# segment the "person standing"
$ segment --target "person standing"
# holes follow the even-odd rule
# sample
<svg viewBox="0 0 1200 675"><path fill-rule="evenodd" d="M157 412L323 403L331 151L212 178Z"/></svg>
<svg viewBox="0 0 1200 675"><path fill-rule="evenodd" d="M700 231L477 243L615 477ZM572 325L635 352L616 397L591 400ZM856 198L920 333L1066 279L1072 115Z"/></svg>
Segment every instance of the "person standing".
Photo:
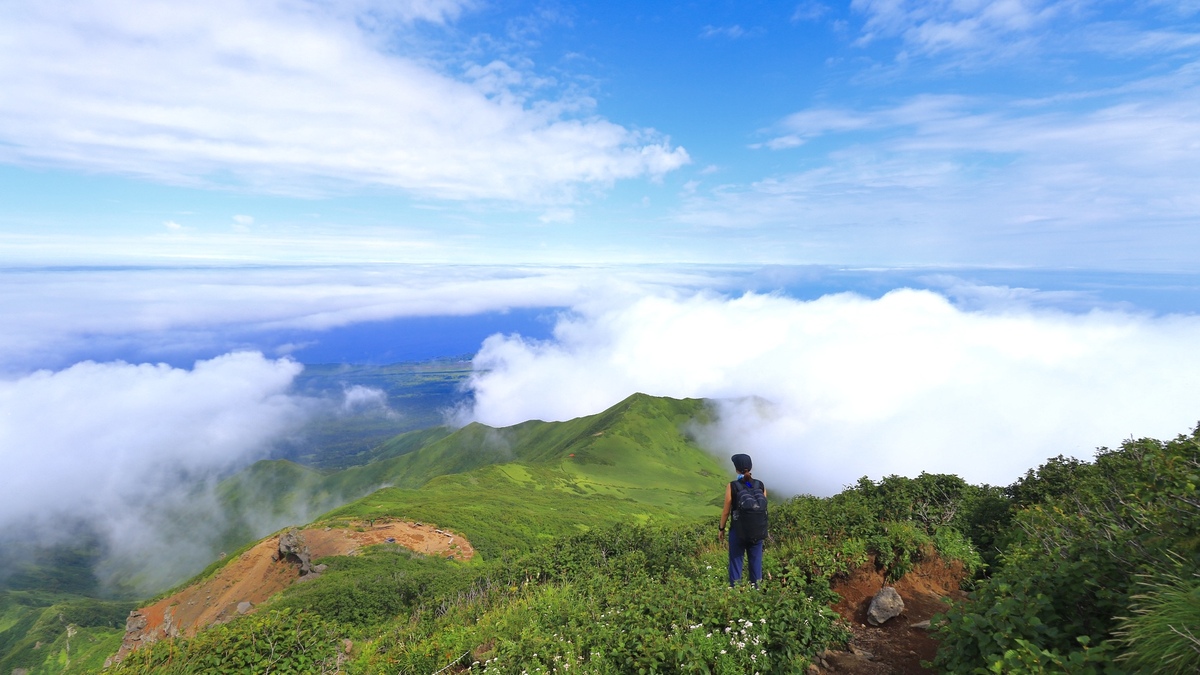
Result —
<svg viewBox="0 0 1200 675"><path fill-rule="evenodd" d="M748 560L750 581L756 588L762 577L763 545L767 532L767 512L766 489L763 483L751 477L752 461L747 454L736 454L730 457L739 476L726 487L725 501L719 524L719 540L725 540L726 526L732 518L732 524L728 531L728 549L729 553L728 572L730 586L734 585L742 578L744 559Z"/></svg>

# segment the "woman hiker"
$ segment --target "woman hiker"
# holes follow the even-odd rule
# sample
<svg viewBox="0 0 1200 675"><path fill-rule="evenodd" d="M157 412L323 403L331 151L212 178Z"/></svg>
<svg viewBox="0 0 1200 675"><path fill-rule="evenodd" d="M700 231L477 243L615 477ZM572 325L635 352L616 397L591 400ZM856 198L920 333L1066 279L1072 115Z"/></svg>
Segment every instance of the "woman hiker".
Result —
<svg viewBox="0 0 1200 675"><path fill-rule="evenodd" d="M729 552L728 573L731 587L742 578L743 558L748 556L750 581L756 588L762 576L763 544L766 534L767 521L766 512L766 490L764 484L751 476L752 460L747 454L735 454L731 458L739 477L726 486L724 506L720 519L719 540L725 540L726 526L732 514L732 526L728 532L728 548Z"/></svg>

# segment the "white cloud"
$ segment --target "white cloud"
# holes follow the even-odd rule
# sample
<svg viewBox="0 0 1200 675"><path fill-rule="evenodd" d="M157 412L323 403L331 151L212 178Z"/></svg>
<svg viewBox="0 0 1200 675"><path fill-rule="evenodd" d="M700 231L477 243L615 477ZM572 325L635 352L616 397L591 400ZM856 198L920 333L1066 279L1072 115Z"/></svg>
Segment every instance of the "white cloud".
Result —
<svg viewBox="0 0 1200 675"><path fill-rule="evenodd" d="M234 222L239 225L246 226L252 225L255 221L254 217L247 215L238 214L233 216Z"/></svg>
<svg viewBox="0 0 1200 675"><path fill-rule="evenodd" d="M575 215L575 210L568 208L555 208L546 211L538 217L538 221L546 224L559 223L569 223L574 221Z"/></svg>
<svg viewBox="0 0 1200 675"><path fill-rule="evenodd" d="M385 412L390 412L387 403L387 394L382 389L360 385L354 385L345 388L343 392L342 412L348 413L361 412L365 410L381 410Z"/></svg>
<svg viewBox="0 0 1200 675"><path fill-rule="evenodd" d="M699 36L706 39L717 38L737 39L751 35L756 31L748 31L737 24L730 26L721 26L705 25Z"/></svg>
<svg viewBox="0 0 1200 675"><path fill-rule="evenodd" d="M1056 17L1069 13L1078 3L1071 0L1061 2L1053 0L967 0L854 0L851 8L867 16L860 42L864 44L881 37L900 37L909 48L919 52L934 53L951 50L961 50L1011 48L1012 43L1045 26Z"/></svg>
<svg viewBox="0 0 1200 675"><path fill-rule="evenodd" d="M950 65L975 67L996 59L1004 60L1051 54L1090 54L1090 59L1194 52L1200 36L1180 19L1196 11L1176 2L1129 3L1125 6L1085 0L854 0L851 8L866 18L857 45L865 46L883 39L896 38L902 45L896 59L902 63L914 56L941 57Z"/></svg>
<svg viewBox="0 0 1200 675"><path fill-rule="evenodd" d="M198 363L191 371L163 365L83 362L58 372L40 371L21 378L0 381L0 463L0 496L5 523L37 513L79 509L86 511L139 494L176 470L205 472L225 469L260 451L300 415L300 407L285 393L302 366L288 360L270 361L255 353L237 353Z"/></svg>
<svg viewBox="0 0 1200 675"><path fill-rule="evenodd" d="M1191 268L1186 251L1199 244L1194 224L1200 216L1200 199L1189 176L1200 175L1200 156L1188 150L1200 142L1200 86L1189 68L1168 77L1139 82L1117 91L1097 91L1062 100L975 98L959 96L916 96L891 107L867 111L827 108L800 111L782 120L770 145L789 148L821 138L824 156L805 155L802 170L775 175L748 185L726 185L686 201L678 217L685 223L734 228L786 228L778 233L807 249L808 261L877 264L1007 264L1136 268Z"/></svg>
<svg viewBox="0 0 1200 675"><path fill-rule="evenodd" d="M361 322L418 316L460 316L518 308L571 306L594 297L633 296L665 286L696 287L718 282L719 275L677 269L586 267L494 267L399 265L359 265L338 267L14 270L0 276L0 315L6 318L6 329L0 332L0 375L62 363L63 354L88 358L98 351L131 344L162 357L199 350L217 354L229 349L228 336L283 330L317 331Z"/></svg>
<svg viewBox="0 0 1200 675"><path fill-rule="evenodd" d="M439 64L431 53L413 53L423 44L407 21L452 21L468 3L448 1L325 3L281 0L263 3L225 0L188 5L161 1L86 0L82 2L25 3L6 9L0 32L0 161L134 175L178 184L241 184L272 192L309 194L336 191L349 183L400 187L418 196L455 199L484 198L537 202L570 199L575 187L668 172L689 161L686 153L655 132L629 129L593 115L589 98L568 96L528 99L543 84L519 64L493 63L461 80L451 76L455 64Z"/></svg>
<svg viewBox="0 0 1200 675"><path fill-rule="evenodd" d="M657 395L728 399L708 440L722 453L750 452L764 480L786 492L832 493L861 476L915 475L921 471L956 473L971 481L1006 484L1050 456L1062 453L1088 458L1099 445L1113 445L1130 436L1172 437L1191 428L1200 413L1200 395L1193 384L1200 376L1200 318L1175 316L1158 318L1111 312L1069 315L1004 303L1009 309L962 311L931 291L896 290L875 301L843 293L808 302L755 294L733 299L705 295L643 298L631 303L592 307L560 322L550 343L527 342L518 336L493 336L476 357L474 419L501 426L529 419L560 420L598 412L636 391Z"/></svg>
<svg viewBox="0 0 1200 675"><path fill-rule="evenodd" d="M270 443L301 422L306 404L286 393L301 367L289 360L270 361L255 353L236 353L197 363L190 371L163 365L83 362L58 372L40 371L20 378L0 380L0 532L12 529L55 532L55 522L88 522L105 537L109 555L144 566L151 558L155 564L144 571L147 584L168 583L181 560L193 565L211 555L208 524L179 535L177 523L164 529L163 514L186 506L192 522L201 523L212 496L202 487L220 473L246 464L264 455ZM174 545L167 545L163 535L174 531Z"/></svg>
<svg viewBox="0 0 1200 675"><path fill-rule="evenodd" d="M810 21L815 21L829 13L831 8L824 4L812 0L808 0L799 4L795 9L791 17L791 21L795 22Z"/></svg>

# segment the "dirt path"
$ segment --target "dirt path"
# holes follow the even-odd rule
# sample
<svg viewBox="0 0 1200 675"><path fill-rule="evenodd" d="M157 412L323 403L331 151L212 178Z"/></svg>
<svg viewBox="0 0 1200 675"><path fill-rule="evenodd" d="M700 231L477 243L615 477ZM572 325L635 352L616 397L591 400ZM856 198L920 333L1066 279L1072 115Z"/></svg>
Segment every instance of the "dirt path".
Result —
<svg viewBox="0 0 1200 675"><path fill-rule="evenodd" d="M848 652L826 652L825 665L814 669L818 673L846 673L856 675L921 675L935 672L922 666L921 661L931 661L936 653L936 645L927 628L915 626L946 610L947 604L944 598L961 599L966 596L959 586L965 575L958 561L946 566L940 559L921 562L908 574L894 584L886 584L883 574L870 563L854 571L848 578L836 583L833 588L843 599L832 608L846 621L854 635ZM904 602L904 612L880 626L871 626L865 617L871 600L884 585L893 585Z"/></svg>
<svg viewBox="0 0 1200 675"><path fill-rule="evenodd" d="M228 563L211 576L151 605L131 612L122 646L114 659L119 661L132 650L160 639L181 636L190 637L205 627L228 621L237 615L253 612L258 605L293 584L307 577L300 577L300 562L291 556L280 559L280 535L263 540ZM364 546L387 543L394 543L426 555L446 556L464 560L474 557L474 550L466 539L455 533L412 522L378 520L373 523L351 523L346 527L320 527L298 530L298 534L311 559L339 555L354 555Z"/></svg>

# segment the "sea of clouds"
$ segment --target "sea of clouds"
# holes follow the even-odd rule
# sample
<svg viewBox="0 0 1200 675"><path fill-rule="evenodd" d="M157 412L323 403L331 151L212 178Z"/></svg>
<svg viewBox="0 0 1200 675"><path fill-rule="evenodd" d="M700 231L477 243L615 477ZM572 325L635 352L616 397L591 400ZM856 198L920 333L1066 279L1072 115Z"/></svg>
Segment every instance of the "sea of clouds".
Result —
<svg viewBox="0 0 1200 675"><path fill-rule="evenodd" d="M721 421L708 430L707 442L718 453L750 452L760 474L784 493L832 494L864 475L876 479L891 474L914 476L922 471L960 474L969 481L1005 485L1049 457L1062 453L1088 459L1098 446L1114 446L1131 436L1168 438L1190 430L1200 418L1200 394L1193 385L1200 372L1200 318L1099 311L1078 314L1023 306L967 311L932 290L897 289L875 300L847 292L804 301L778 295L748 294L735 297L709 293L647 297L625 304L586 307L560 319L552 341L529 341L514 335L488 338L475 360L473 420L503 426L527 419L562 420L599 411L634 393L717 399Z"/></svg>
<svg viewBox="0 0 1200 675"><path fill-rule="evenodd" d="M1113 446L1130 437L1168 438L1191 430L1200 416L1200 318L1192 314L1158 314L1100 304L1081 311L1078 295L1030 301L1036 291L955 286L953 292L898 288L878 297L831 292L812 299L740 289L725 271L572 268L397 270L45 271L0 279L0 301L14 328L0 339L0 531L82 516L107 539L113 559L134 560L171 553L196 565L213 552L199 533L194 552L164 534L163 513L212 503L212 490L193 491L266 455L318 411L378 402L379 392L349 388L344 401L314 402L293 387L303 366L262 340L252 349L229 349L224 334L269 336L275 327L308 328L317 341L328 328L389 317L472 313L524 307L562 307L549 340L501 332L483 341L474 360L469 402L453 419L502 426L530 419L561 420L596 413L634 393L715 399L720 419L701 438L717 456L750 452L759 475L781 494L832 494L861 476L953 472L970 481L1004 485L1058 453L1088 459L1098 446ZM187 341L215 351L189 366L84 360L56 367L36 365L85 350L90 341L161 345ZM35 302L19 291L31 283L47 289Z"/></svg>

